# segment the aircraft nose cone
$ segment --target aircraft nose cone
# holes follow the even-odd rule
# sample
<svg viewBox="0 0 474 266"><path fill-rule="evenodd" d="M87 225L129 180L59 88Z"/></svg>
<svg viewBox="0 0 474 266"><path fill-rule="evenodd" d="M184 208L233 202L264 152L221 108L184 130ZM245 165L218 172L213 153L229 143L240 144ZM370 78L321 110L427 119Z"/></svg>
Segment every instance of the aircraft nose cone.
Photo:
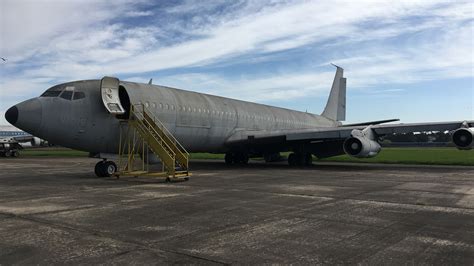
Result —
<svg viewBox="0 0 474 266"><path fill-rule="evenodd" d="M18 119L18 109L15 105L7 110L5 114L5 118L10 124L15 125Z"/></svg>
<svg viewBox="0 0 474 266"><path fill-rule="evenodd" d="M5 117L7 121L19 128L25 131L33 134L38 131L41 124L42 114L42 107L41 103L38 99L34 98L23 102L16 105L7 110Z"/></svg>

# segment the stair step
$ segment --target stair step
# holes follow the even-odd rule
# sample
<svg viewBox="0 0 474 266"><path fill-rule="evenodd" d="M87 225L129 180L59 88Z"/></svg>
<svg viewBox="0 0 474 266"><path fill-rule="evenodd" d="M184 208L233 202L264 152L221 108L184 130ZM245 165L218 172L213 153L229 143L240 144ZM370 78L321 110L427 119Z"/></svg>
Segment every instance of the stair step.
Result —
<svg viewBox="0 0 474 266"><path fill-rule="evenodd" d="M188 157L189 155L183 147L178 143L174 137L158 119L154 117L151 112L147 111L143 105L136 106L134 105L131 110L131 117L135 117L128 122L138 133L139 137L148 144L148 148L156 155L160 158L164 165L165 169L170 169L167 173L170 177L186 177L190 176L188 169ZM129 171L128 174L155 176L153 173L149 173L145 171ZM156 173L156 176L163 176L163 173ZM175 170L176 166L180 170ZM169 175L171 173L175 173L173 175Z"/></svg>
<svg viewBox="0 0 474 266"><path fill-rule="evenodd" d="M175 171L175 174L189 174L189 171Z"/></svg>
<svg viewBox="0 0 474 266"><path fill-rule="evenodd" d="M187 174L182 173L184 174L175 174L174 177L177 178L186 177L190 177L191 175L191 173L185 173ZM170 177L173 177L171 174Z"/></svg>

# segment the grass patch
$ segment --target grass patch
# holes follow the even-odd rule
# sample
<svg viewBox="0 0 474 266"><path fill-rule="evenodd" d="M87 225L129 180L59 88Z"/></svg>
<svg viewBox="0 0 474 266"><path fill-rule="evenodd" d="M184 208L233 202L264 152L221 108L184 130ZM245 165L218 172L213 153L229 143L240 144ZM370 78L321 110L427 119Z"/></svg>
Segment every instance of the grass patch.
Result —
<svg viewBox="0 0 474 266"><path fill-rule="evenodd" d="M439 165L457 165L474 166L474 150L467 151L459 150L455 148L448 147L436 148L427 147L425 148L383 148L381 152L376 157L360 159L351 157L347 155L343 155L319 160L314 161L340 162L369 163L403 164L416 164ZM191 159L223 159L225 155L221 154L199 153L191 153ZM282 153L283 156L288 156L289 153Z"/></svg>
<svg viewBox="0 0 474 266"><path fill-rule="evenodd" d="M383 148L381 152L374 158L367 158L361 159L353 158L347 155L338 156L320 160L323 161L348 162L379 163L406 164L418 164L441 165L461 165L474 166L474 150L464 151L453 148L445 147L447 148Z"/></svg>
<svg viewBox="0 0 474 266"><path fill-rule="evenodd" d="M190 159L224 159L225 154L221 154L205 153L191 153L190 155Z"/></svg>
<svg viewBox="0 0 474 266"><path fill-rule="evenodd" d="M87 152L81 151L65 148L51 148L47 147L49 148L36 148L21 150L20 152L20 156L23 157L88 157L89 153Z"/></svg>
<svg viewBox="0 0 474 266"><path fill-rule="evenodd" d="M463 151L447 147L445 148L383 148L379 155L373 158L359 159L344 155L323 159L319 161L338 162L373 163L404 164L417 164L440 165L459 165L474 166L474 150L467 151ZM55 148L44 148L28 149L20 151L20 156L27 157L87 157L89 153L65 148ZM190 153L190 159L224 159L224 154L198 153ZM283 156L287 156L289 153L282 153Z"/></svg>

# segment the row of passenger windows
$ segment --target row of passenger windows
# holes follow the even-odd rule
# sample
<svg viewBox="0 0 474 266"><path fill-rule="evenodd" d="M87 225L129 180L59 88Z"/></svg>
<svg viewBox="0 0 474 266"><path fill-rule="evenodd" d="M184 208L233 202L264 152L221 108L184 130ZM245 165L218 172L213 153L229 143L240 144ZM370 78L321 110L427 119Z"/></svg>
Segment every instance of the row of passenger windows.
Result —
<svg viewBox="0 0 474 266"><path fill-rule="evenodd" d="M206 114L210 114L221 117L228 117L232 118L237 116L234 112L211 110L203 108L187 106L176 106L172 104L168 104L158 103L160 104L145 102L144 104L146 108L151 108L155 109L158 108L168 110L173 110L171 111L177 110L183 112L188 112ZM239 116L240 118L256 120L265 121L270 121L274 120L274 118L255 115L248 115L244 114ZM288 120L277 120L278 123L284 123L294 125L308 125L307 123L298 121Z"/></svg>
<svg viewBox="0 0 474 266"><path fill-rule="evenodd" d="M22 132L6 131L1 131L0 134L0 136L16 136L25 135L29 135L28 133Z"/></svg>

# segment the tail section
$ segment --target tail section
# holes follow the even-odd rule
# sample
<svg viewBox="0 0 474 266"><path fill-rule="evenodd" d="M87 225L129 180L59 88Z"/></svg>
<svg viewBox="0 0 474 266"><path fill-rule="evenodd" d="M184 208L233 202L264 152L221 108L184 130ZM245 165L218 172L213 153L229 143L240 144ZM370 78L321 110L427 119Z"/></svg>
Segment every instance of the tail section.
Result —
<svg viewBox="0 0 474 266"><path fill-rule="evenodd" d="M337 121L345 121L346 105L346 78L343 77L343 70L341 67L334 65L337 69L328 100L325 108L321 115L329 119Z"/></svg>

